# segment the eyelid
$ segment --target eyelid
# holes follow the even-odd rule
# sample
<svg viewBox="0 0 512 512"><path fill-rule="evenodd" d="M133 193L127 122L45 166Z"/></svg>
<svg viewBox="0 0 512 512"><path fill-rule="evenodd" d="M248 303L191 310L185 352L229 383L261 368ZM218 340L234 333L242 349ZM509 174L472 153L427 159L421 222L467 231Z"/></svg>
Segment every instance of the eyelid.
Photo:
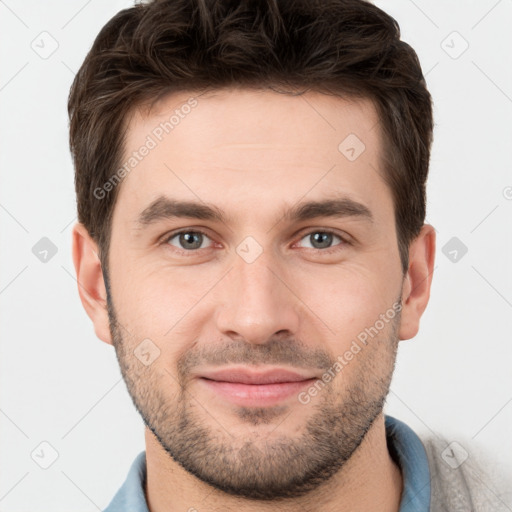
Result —
<svg viewBox="0 0 512 512"><path fill-rule="evenodd" d="M183 233L199 233L205 236L214 242L212 238L204 229L200 228L195 228L183 228L166 234L160 239L159 244L167 245L168 242L173 238ZM171 246L174 250L188 255L192 255L204 249L209 249L209 247L201 249L187 250L179 247Z"/></svg>
<svg viewBox="0 0 512 512"><path fill-rule="evenodd" d="M341 239L342 242L340 243L324 249L306 248L302 248L319 252L320 253L329 253L334 251L339 250L339 246L349 245L353 245L353 240L349 235L344 233L342 234L333 228L306 228L306 231L301 231L295 236L298 236L298 241L294 243L294 245L299 242L304 238L309 235L313 233L325 233L330 234L336 236Z"/></svg>

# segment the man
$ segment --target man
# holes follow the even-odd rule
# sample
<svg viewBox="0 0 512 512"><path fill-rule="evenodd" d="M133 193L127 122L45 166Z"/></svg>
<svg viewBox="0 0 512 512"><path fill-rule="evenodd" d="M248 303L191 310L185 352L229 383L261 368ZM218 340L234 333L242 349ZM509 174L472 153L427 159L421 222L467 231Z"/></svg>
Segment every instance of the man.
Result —
<svg viewBox="0 0 512 512"><path fill-rule="evenodd" d="M436 439L420 439L406 424L382 413L395 365L398 342L415 336L429 297L435 254L435 230L425 222L425 191L433 129L432 105L415 51L401 40L397 23L380 9L362 0L310 1L250 1L156 0L119 12L101 31L74 81L69 98L71 148L75 162L79 221L73 230L73 254L81 299L100 339L114 346L129 393L146 426L146 451L140 454L107 511L319 510L356 511L500 510L504 505L481 470L452 450L450 465L441 456L449 443Z"/></svg>

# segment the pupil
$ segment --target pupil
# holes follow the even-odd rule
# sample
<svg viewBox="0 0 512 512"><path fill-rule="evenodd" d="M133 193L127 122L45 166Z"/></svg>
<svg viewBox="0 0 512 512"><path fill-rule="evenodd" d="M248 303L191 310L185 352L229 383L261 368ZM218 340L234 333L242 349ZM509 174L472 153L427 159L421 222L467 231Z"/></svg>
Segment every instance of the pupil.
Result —
<svg viewBox="0 0 512 512"><path fill-rule="evenodd" d="M201 234L197 233L191 233L193 232L189 233L185 233L181 234L181 241L186 243L184 243L184 245L189 247L184 247L187 249L194 248L198 248L201 246L201 242L200 238Z"/></svg>
<svg viewBox="0 0 512 512"><path fill-rule="evenodd" d="M329 247L331 240L332 235L329 233L325 233L319 232L312 235L314 239L315 243L319 243L321 246L321 248Z"/></svg>

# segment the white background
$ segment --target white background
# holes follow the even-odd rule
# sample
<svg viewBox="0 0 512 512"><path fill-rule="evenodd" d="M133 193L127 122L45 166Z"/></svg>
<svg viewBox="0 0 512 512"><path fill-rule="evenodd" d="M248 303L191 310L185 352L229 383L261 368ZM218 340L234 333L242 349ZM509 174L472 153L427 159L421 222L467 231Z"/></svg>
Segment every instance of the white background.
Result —
<svg viewBox="0 0 512 512"><path fill-rule="evenodd" d="M72 165L67 144L67 96L73 77L100 28L120 9L131 5L129 1L0 1L1 72L0 79L1 134L0 241L1 254L0 279L1 335L0 376L0 511L94 511L105 507L123 481L135 455L144 449L142 424L125 389L112 348L98 340L79 300L71 256L71 230L76 214ZM436 432L468 448L479 446L504 470L512 471L512 228L512 129L511 0L450 1L398 0L376 2L400 22L403 38L417 50L435 105L435 136L428 189L428 221L437 228L438 245L431 300L422 322L420 333L414 340L401 342L397 367L385 412L403 420L419 433ZM30 456L43 440L58 452L58 459L45 471ZM58 42L58 49L45 60L30 47L45 30ZM44 236L57 246L58 253L45 264L35 257L31 248ZM441 249L454 236L466 245L469 251L454 264ZM457 58L452 58L463 49L464 39L470 47Z"/></svg>

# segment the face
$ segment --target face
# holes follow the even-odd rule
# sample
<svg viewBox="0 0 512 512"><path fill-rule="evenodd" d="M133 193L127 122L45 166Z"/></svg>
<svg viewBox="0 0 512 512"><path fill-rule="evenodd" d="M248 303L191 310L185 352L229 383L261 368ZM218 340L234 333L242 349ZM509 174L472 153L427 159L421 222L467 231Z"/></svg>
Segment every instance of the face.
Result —
<svg viewBox="0 0 512 512"><path fill-rule="evenodd" d="M322 484L346 464L381 411L389 389L399 336L401 299L404 281L400 265L391 192L382 178L381 135L376 112L369 101L352 101L310 92L296 97L270 92L228 89L195 96L182 93L163 98L149 114L136 113L129 122L125 150L126 162L136 151L140 157L122 182L114 212L109 257L108 310L110 332L128 389L143 419L165 451L189 473L227 493L258 499L299 496ZM177 109L171 128L166 123Z"/></svg>

